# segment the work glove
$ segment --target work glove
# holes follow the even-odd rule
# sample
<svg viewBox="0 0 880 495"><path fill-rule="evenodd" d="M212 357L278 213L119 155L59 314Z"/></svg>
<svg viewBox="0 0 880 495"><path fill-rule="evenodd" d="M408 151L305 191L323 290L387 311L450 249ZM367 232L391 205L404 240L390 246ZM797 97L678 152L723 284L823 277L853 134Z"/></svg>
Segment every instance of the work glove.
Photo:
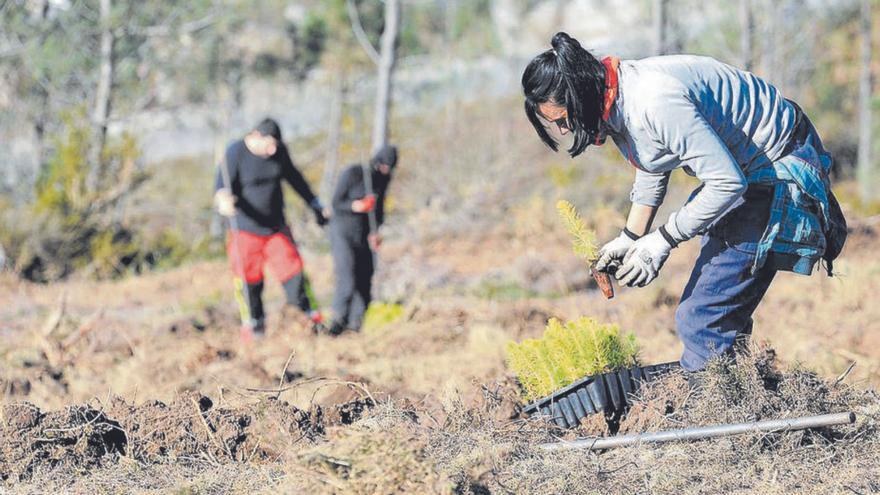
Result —
<svg viewBox="0 0 880 495"><path fill-rule="evenodd" d="M624 257L629 249L639 237L625 228L619 236L602 246L598 254L599 255L595 265L596 270L600 272L608 272L608 269L615 261L619 263Z"/></svg>
<svg viewBox="0 0 880 495"><path fill-rule="evenodd" d="M361 199L352 202L352 211L356 213L367 213L373 210L376 204L376 197L374 194L370 194Z"/></svg>
<svg viewBox="0 0 880 495"><path fill-rule="evenodd" d="M236 197L227 189L219 189L215 194L214 198L216 209L221 216L227 217L231 217L235 215L235 209Z"/></svg>
<svg viewBox="0 0 880 495"><path fill-rule="evenodd" d="M632 287L644 287L655 279L674 246L664 236L659 229L634 242L627 252L623 260L623 265L616 271L615 276L621 285Z"/></svg>

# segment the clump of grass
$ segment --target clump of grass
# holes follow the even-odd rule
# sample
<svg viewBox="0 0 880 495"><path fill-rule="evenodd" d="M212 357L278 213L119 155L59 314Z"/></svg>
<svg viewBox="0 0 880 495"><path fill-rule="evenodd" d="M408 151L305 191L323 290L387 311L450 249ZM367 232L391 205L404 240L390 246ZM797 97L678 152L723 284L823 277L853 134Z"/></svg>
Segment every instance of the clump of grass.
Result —
<svg viewBox="0 0 880 495"><path fill-rule="evenodd" d="M525 391L525 400L533 400L547 395L585 376L596 374L613 369L632 366L637 363L638 346L632 333L622 334L617 325L602 324L592 318L583 317L564 323L554 318L549 321L541 339L527 339L520 343L510 342L507 346L507 364L516 374Z"/></svg>
<svg viewBox="0 0 880 495"><path fill-rule="evenodd" d="M374 331L391 324L397 321L403 316L404 308L401 304L376 302L371 303L364 317L364 331Z"/></svg>
<svg viewBox="0 0 880 495"><path fill-rule="evenodd" d="M581 217L574 206L570 202L563 200L557 201L557 209L564 224L572 239L572 247L575 254L583 259L588 263L595 261L598 257L598 249L595 232L588 228L585 221Z"/></svg>

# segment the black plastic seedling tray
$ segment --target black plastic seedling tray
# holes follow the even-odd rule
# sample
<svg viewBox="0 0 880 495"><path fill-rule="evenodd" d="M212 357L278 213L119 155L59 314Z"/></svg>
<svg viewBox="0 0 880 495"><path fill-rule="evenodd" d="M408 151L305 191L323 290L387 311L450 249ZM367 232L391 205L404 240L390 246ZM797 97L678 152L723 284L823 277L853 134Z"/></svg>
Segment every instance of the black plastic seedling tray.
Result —
<svg viewBox="0 0 880 495"><path fill-rule="evenodd" d="M523 410L527 414L545 416L561 428L572 428L580 424L581 420L592 414L603 413L607 415L622 414L629 408L632 396L639 390L641 384L648 382L657 377L680 368L678 361L654 365L634 367L582 378L548 396L526 405Z"/></svg>

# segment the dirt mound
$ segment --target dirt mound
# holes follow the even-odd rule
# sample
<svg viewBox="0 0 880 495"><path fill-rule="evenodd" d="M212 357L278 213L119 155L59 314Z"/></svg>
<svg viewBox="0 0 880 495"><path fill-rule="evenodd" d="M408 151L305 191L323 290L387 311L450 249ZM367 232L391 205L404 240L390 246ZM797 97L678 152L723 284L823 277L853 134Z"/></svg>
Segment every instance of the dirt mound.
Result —
<svg viewBox="0 0 880 495"><path fill-rule="evenodd" d="M321 408L305 411L278 400L264 399L256 403L238 407L217 407L210 398L194 393L184 393L169 404L153 401L135 406L118 397L112 397L106 407L97 408L91 405L73 406L62 411L45 413L30 403L3 405L0 430L0 471L4 480L21 481L58 468L83 472L121 456L147 463L186 462L206 461L212 464L227 462L261 461L276 455L280 449L274 439L281 432L287 447L302 440L313 441L324 432Z"/></svg>
<svg viewBox="0 0 880 495"><path fill-rule="evenodd" d="M371 398L356 398L341 404L334 405L328 412L326 416L327 423L330 425L350 425L363 417L364 413L377 404Z"/></svg>
<svg viewBox="0 0 880 495"><path fill-rule="evenodd" d="M695 391L684 376L672 375L649 385L621 425L621 434L854 410L859 418L857 424L795 432L757 433L700 442L644 445L601 452L545 452L536 447L542 443L569 439L578 434L609 434L603 418L573 431L562 431L542 420L511 418L500 386L483 386L483 401L462 401L460 394L445 401L441 412L417 411L408 415L398 406L384 402L348 428L341 428L296 460L321 473L320 482L297 480L325 491L362 492L366 490L473 493L801 493L854 491L867 494L880 487L880 398L876 393L825 380L801 368L783 372L776 367L773 352L762 351L741 357L738 362L718 361L702 374L703 386ZM378 462L389 467L381 478L369 467ZM412 473L420 473L425 482L415 483Z"/></svg>
<svg viewBox="0 0 880 495"><path fill-rule="evenodd" d="M638 446L599 452L576 451L549 453L540 451L531 444L509 455L490 479L490 488L532 493L543 492L549 493L594 491L602 493L629 493L643 490L656 493L871 493L880 487L880 398L875 392L821 379L815 373L797 368L787 371L778 370L773 351L757 349L734 360L718 360L699 376L703 386L693 389L682 375L671 375L644 388L640 399L621 424L621 433L633 433L851 411L857 413L857 424L790 432L748 434L704 441Z"/></svg>
<svg viewBox="0 0 880 495"><path fill-rule="evenodd" d="M118 423L109 418L102 412L88 406L72 406L60 411L44 413L30 403L3 405L0 412L0 478L14 481L26 479L41 472L53 469L78 471L100 466L104 457L110 454L125 454L126 438Z"/></svg>
<svg viewBox="0 0 880 495"><path fill-rule="evenodd" d="M332 403L305 412L278 400L265 399L240 407L218 406L198 394L183 395L168 405L156 402L134 407L116 398L105 408L82 406L47 415L26 403L3 408L0 468L11 480L26 479L61 462L83 474L70 476L80 486L103 482L111 469L125 470L126 463L104 462L121 455L141 461L143 467L126 475L125 488L177 489L182 483L156 478L155 473L166 471L179 480L199 476L217 486L219 466L241 471L240 479L252 479L248 473L266 472L262 489L275 492L352 493L867 493L880 491L880 397L874 392L823 379L803 369L778 370L772 352L762 351L731 361L717 361L701 375L703 386L694 390L683 376L670 376L647 385L620 428L628 433L846 411L856 412L857 424L802 431L747 434L704 441L635 446L605 451L544 452L538 445L570 438L573 432L560 430L543 420L511 416L505 383L482 387L482 399L465 399L451 391L438 410L386 398L353 414L366 398L348 387L340 387L340 406L331 413ZM608 433L599 425L584 425L579 433ZM64 440L46 442L52 431ZM342 410L352 415L342 422Z"/></svg>
<svg viewBox="0 0 880 495"><path fill-rule="evenodd" d="M375 398L370 395L366 386L367 380L362 377L349 375L337 383L331 383L332 391L319 402L323 405L324 417L324 424L328 426L345 425L350 425L361 419L368 411L377 405Z"/></svg>
<svg viewBox="0 0 880 495"><path fill-rule="evenodd" d="M247 437L247 431L252 419L245 411L213 407L213 402L207 397L189 393L180 396L168 405L158 401L154 401L135 407L118 398L112 399L108 412L112 417L118 418L129 442L131 457L148 462L159 462L166 458L172 460L202 457L212 460L243 460L251 452L243 452Z"/></svg>

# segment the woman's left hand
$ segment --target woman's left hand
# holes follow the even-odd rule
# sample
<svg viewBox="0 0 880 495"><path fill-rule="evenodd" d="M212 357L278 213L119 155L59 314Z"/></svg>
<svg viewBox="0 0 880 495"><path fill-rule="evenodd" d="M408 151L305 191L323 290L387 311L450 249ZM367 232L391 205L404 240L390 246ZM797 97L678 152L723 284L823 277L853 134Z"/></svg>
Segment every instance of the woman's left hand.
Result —
<svg viewBox="0 0 880 495"><path fill-rule="evenodd" d="M383 239L381 234L377 233L373 233L368 235L368 243L370 247L373 251L378 251L382 244Z"/></svg>
<svg viewBox="0 0 880 495"><path fill-rule="evenodd" d="M632 287L644 287L654 280L668 257L672 247L658 230L657 230L633 242L624 258L623 265L616 271L615 276L621 285Z"/></svg>

